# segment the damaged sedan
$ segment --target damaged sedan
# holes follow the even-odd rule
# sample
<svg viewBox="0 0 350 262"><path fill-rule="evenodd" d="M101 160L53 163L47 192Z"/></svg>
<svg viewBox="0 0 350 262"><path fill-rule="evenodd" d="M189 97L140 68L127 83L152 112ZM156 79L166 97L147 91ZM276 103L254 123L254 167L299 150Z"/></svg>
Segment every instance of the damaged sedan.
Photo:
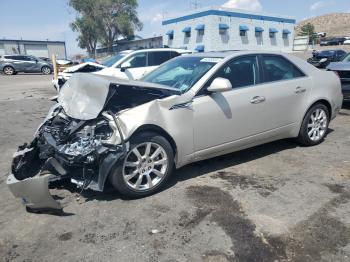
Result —
<svg viewBox="0 0 350 262"><path fill-rule="evenodd" d="M7 182L12 193L21 199L26 206L33 209L61 209L61 205L49 193L48 184L52 181L68 178L80 188L103 191L108 182L122 194L129 197L143 197L159 191L175 169L190 163L280 139L293 137L303 144L308 146L320 144L326 136L329 123L339 112L342 102L342 97L339 79L334 73L321 71L294 56L278 53L238 51L232 52L195 54L178 57L167 62L138 81L117 79L113 77L91 74L74 74L61 89L57 103L50 110L46 118L37 131L32 142L19 147L13 158L12 171Z"/></svg>

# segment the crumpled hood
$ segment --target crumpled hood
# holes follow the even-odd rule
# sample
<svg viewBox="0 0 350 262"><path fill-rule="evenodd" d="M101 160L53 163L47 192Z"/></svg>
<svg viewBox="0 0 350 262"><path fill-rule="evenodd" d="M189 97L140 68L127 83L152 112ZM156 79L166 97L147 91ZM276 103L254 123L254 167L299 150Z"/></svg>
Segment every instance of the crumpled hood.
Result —
<svg viewBox="0 0 350 262"><path fill-rule="evenodd" d="M330 63L327 67L327 69L335 71L350 71L350 62L334 62Z"/></svg>
<svg viewBox="0 0 350 262"><path fill-rule="evenodd" d="M63 73L72 73L78 71L80 69L85 67L86 66L90 66L88 65L93 66L99 68L106 68L106 66L96 63L92 62L86 62L84 63L83 63L76 65L70 67L64 70Z"/></svg>
<svg viewBox="0 0 350 262"><path fill-rule="evenodd" d="M172 95L179 95L180 91L176 89L156 84L146 82L129 80L124 80L113 77L93 74L81 73L75 73L62 87L58 97L58 102L63 108L66 114L74 119L85 120L90 120L95 118L100 114L104 107L110 91L110 87L117 88L120 86L129 86L135 89L142 89L142 88L162 90Z"/></svg>

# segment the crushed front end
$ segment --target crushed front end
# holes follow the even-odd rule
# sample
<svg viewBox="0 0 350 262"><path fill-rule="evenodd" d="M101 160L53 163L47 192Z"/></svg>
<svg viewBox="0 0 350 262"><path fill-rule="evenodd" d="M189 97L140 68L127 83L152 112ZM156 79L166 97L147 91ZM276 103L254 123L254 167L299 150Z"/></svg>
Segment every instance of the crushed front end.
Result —
<svg viewBox="0 0 350 262"><path fill-rule="evenodd" d="M100 116L95 119L89 120L77 120L69 117L61 106L56 106L52 111L47 119L39 128L32 142L19 147L17 152L14 155L11 167L11 174L8 178L7 183L14 196L21 198L23 203L29 208L35 210L39 210L62 209L61 204L54 200L50 194L48 186L50 182L60 180L65 178L69 179L83 190L87 188L98 191L103 191L107 177L111 169L123 155L126 149L126 145L121 143L117 125L117 120L114 114L110 112L103 112Z"/></svg>

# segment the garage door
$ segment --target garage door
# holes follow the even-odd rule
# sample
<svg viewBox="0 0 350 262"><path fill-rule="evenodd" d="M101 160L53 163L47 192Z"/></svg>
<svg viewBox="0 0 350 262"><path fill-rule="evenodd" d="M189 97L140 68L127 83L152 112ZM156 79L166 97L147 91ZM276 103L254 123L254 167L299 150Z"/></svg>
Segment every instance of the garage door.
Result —
<svg viewBox="0 0 350 262"><path fill-rule="evenodd" d="M28 55L32 55L38 57L48 57L48 52L47 45L25 45L26 54Z"/></svg>
<svg viewBox="0 0 350 262"><path fill-rule="evenodd" d="M5 55L4 44L0 44L0 56Z"/></svg>

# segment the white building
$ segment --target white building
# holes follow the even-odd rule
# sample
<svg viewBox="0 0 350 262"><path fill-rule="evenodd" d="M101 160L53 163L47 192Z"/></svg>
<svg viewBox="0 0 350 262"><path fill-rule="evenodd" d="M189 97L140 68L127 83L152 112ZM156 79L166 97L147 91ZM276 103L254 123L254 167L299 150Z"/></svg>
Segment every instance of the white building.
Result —
<svg viewBox="0 0 350 262"><path fill-rule="evenodd" d="M271 15L240 10L217 7L192 11L182 16L167 19L162 22L163 28L163 44L175 48L185 48L200 51L247 50L270 50L288 52L292 51L293 45L295 19L290 17Z"/></svg>

